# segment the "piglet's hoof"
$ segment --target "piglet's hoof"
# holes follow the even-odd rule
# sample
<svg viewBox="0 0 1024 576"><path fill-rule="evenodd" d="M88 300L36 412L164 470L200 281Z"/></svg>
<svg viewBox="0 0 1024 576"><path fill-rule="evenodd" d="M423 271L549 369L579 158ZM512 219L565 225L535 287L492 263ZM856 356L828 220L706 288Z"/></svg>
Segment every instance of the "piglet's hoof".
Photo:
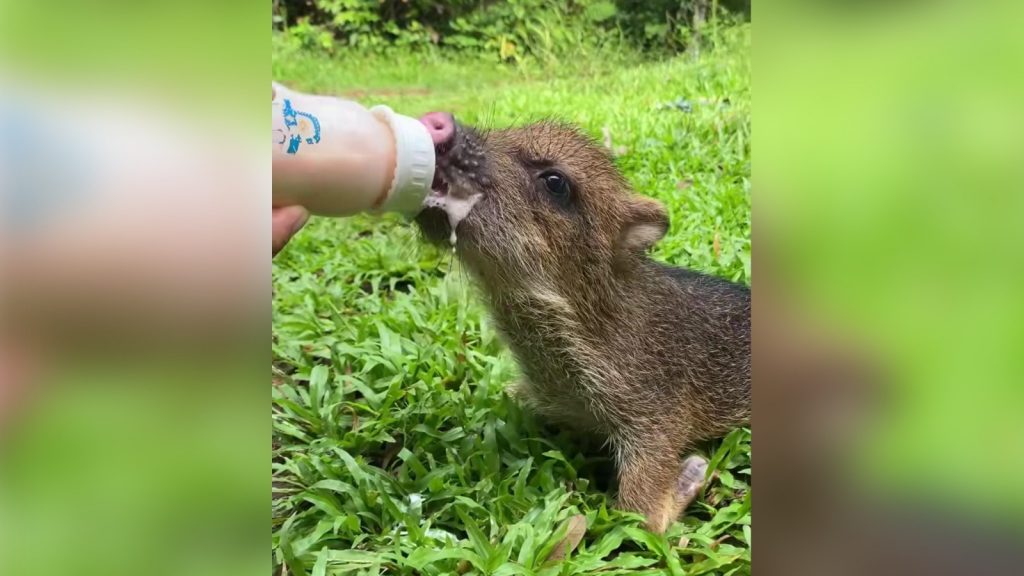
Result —
<svg viewBox="0 0 1024 576"><path fill-rule="evenodd" d="M676 508L681 512L689 506L704 487L708 464L707 460L698 455L692 455L684 460L676 487Z"/></svg>

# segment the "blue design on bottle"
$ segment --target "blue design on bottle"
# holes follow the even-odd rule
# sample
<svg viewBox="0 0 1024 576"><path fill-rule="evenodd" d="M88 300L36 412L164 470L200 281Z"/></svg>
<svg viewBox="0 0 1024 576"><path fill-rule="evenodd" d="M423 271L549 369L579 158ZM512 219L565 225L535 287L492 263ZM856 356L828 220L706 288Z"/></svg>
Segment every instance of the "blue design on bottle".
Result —
<svg viewBox="0 0 1024 576"><path fill-rule="evenodd" d="M317 118L311 114L297 111L293 108L290 99L284 99L283 115L285 126L289 133L288 138L288 147L286 151L289 154L296 154L303 140L307 144L312 145L320 142L320 124ZM308 124L304 123L300 124L300 117L309 120ZM308 134L308 128L312 128L312 134Z"/></svg>

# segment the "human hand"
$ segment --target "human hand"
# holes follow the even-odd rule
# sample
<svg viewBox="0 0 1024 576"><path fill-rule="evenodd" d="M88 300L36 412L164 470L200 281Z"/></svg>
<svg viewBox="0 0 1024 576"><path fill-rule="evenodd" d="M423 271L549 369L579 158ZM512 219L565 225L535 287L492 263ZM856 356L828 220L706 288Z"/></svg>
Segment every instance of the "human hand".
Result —
<svg viewBox="0 0 1024 576"><path fill-rule="evenodd" d="M281 208L273 208L272 213L272 256L274 256L285 246L292 236L298 232L304 225L308 219L309 215L305 208L298 206L290 206Z"/></svg>

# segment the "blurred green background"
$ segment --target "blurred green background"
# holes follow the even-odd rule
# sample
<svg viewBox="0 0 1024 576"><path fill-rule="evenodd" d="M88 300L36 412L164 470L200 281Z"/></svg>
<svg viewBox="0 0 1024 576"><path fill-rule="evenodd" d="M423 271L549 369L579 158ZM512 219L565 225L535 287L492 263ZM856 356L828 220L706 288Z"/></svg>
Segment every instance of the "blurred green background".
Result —
<svg viewBox="0 0 1024 576"><path fill-rule="evenodd" d="M537 0L513 0L502 2L463 0L440 2L429 0L272 0L275 49L299 50L329 55L360 53L401 53L405 52L472 55L496 62L523 64L538 61L555 63L562 57L577 58L591 50L604 48L612 51L631 50L655 57L675 54L697 46L705 36L707 26L716 27L722 18L748 18L751 6L749 0L574 0L556 2Z"/></svg>
<svg viewBox="0 0 1024 576"><path fill-rule="evenodd" d="M1017 26L1024 14L1019 3L893 3L869 8L840 5L811 9L807 3L788 2L759 15L759 36L755 57L757 128L755 134L758 228L772 239L772 265L764 269L788 302L870 354L879 402L858 429L862 444L847 470L861 485L906 501L920 501L933 509L987 520L998 518L1019 525L1024 511L1024 417L1024 238L1021 152L1024 148L1024 78L1021 66L1024 45ZM770 421L773 412L755 402L755 414Z"/></svg>
<svg viewBox="0 0 1024 576"><path fill-rule="evenodd" d="M269 310L253 319L263 333L154 337L167 326L162 310L136 317L138 337L126 342L122 332L108 336L101 320L88 325L96 337L60 342L62 323L70 333L82 334L85 328L55 319L52 332L58 341L39 341L0 322L0 346L27 352L35 378L0 415L0 573L34 575L249 574L266 569L267 449L265 367ZM0 102L12 94L43 94L54 107L83 93L110 96L112 102L143 109L162 119L180 110L209 130L193 135L198 140L219 140L235 152L264 143L253 136L264 134L268 53L266 7L248 2L129 2L124 0L21 2L0 0ZM98 266L79 260L85 279L117 296L138 277L138 271ZM253 221L252 254L238 254L239 262L261 262L269 284L268 219ZM250 206L238 203L239 213L264 211L269 200L269 167L239 178L267 177L267 195L253 188ZM243 273L234 287L239 301L269 291L267 284L251 283ZM187 230L190 216L205 206L183 205L165 216ZM5 119L24 120L18 107L4 106ZM4 273L0 261L0 289L20 280ZM9 210L7 190L0 189L0 210ZM145 226L138 222L139 245L147 245ZM188 306L194 295L182 293L179 303ZM54 154L55 170L67 160ZM223 206L228 195L210 200ZM21 134L3 133L15 143ZM0 308L0 321L11 311Z"/></svg>
<svg viewBox="0 0 1024 576"><path fill-rule="evenodd" d="M266 13L241 0L207 3L190 0L143 4L123 0L22 2L3 0L0 4L0 63L9 79L21 78L77 87L102 88L121 91L121 95L139 93L154 102L179 107L188 106L194 115L255 121L257 113L265 112L249 94L262 87L266 79L265 58L270 49L265 37Z"/></svg>

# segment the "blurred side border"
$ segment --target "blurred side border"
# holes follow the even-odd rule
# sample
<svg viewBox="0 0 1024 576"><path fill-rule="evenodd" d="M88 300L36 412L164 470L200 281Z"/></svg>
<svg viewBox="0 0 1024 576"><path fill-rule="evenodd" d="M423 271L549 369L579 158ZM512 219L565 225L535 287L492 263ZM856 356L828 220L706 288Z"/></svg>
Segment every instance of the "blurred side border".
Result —
<svg viewBox="0 0 1024 576"><path fill-rule="evenodd" d="M754 334L759 539L754 562L761 574L929 573L1005 574L1019 571L1024 502L1019 488L1024 480L1024 355L1024 242L1021 152L1024 148L1024 40L1016 27L1024 13L1018 2L929 2L819 3L790 1L756 7L757 32L754 44L754 233L757 238Z"/></svg>

